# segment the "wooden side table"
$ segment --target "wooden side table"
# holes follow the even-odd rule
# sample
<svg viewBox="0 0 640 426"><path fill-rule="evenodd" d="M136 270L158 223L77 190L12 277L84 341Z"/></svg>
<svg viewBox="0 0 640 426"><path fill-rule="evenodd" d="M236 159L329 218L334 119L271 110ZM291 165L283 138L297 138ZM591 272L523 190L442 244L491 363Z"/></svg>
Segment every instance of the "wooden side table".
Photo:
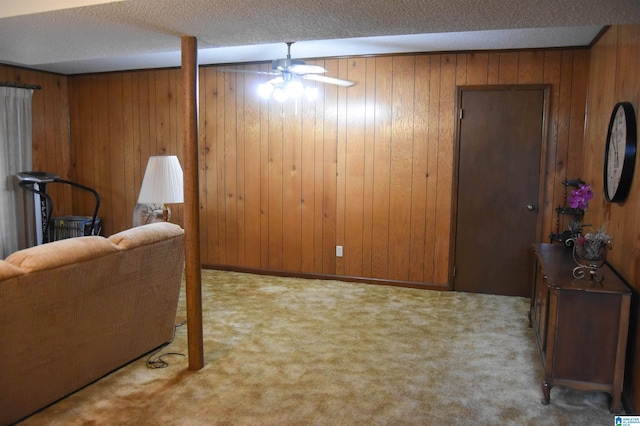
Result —
<svg viewBox="0 0 640 426"><path fill-rule="evenodd" d="M553 386L560 385L586 391L601 391L609 393L612 398L610 412L619 412L624 373L631 295L631 291L619 277L605 264L597 273L604 278L601 284L590 280L588 275L580 279L573 278L572 270L576 266L570 249L560 244L534 244L536 264L529 318L535 333L544 371L542 389L544 397L542 403L546 405L550 402L550 391Z"/></svg>

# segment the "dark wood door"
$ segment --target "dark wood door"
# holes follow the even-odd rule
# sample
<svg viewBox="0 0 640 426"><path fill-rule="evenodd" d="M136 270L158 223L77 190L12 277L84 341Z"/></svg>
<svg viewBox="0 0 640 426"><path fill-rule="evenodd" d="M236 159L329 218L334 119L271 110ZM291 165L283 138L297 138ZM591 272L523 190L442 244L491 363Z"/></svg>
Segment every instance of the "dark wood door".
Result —
<svg viewBox="0 0 640 426"><path fill-rule="evenodd" d="M458 100L462 112L459 124L456 220L454 290L530 297L533 268L531 244L537 240L538 208L541 152L545 133L543 129L545 101L545 88L538 86L511 87L507 88L460 89Z"/></svg>

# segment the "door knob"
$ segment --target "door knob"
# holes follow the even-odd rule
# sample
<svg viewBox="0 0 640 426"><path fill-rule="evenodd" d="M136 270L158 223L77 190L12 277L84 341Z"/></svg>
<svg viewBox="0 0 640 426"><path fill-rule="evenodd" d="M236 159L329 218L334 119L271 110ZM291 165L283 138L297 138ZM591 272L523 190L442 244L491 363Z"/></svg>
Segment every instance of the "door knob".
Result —
<svg viewBox="0 0 640 426"><path fill-rule="evenodd" d="M531 203L527 204L527 210L531 211L535 211L537 210L537 206L534 204Z"/></svg>

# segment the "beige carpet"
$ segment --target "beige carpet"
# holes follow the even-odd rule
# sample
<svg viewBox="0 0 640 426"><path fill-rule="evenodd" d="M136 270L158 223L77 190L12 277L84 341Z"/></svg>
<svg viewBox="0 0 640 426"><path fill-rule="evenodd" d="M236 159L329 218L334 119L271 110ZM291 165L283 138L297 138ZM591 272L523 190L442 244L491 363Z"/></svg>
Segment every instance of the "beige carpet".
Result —
<svg viewBox="0 0 640 426"><path fill-rule="evenodd" d="M148 369L142 358L23 421L22 425L162 425L399 425L490 424L527 425L612 425L606 394L578 392L559 387L552 389L550 406L541 405L541 368L532 330L527 325L528 298L431 291L333 281L291 279L206 270L203 274L203 293L206 366L198 372L187 371L187 358L173 355L163 357L170 365L163 369ZM186 327L177 328L175 341L161 352L186 352ZM184 296L179 309L179 318L184 318Z"/></svg>

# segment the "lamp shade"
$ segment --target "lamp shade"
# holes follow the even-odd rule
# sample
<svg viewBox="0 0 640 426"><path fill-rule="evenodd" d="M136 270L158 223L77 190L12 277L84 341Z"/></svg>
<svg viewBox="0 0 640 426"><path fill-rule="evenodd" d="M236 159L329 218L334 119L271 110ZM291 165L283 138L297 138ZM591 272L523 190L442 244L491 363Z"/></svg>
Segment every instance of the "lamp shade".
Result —
<svg viewBox="0 0 640 426"><path fill-rule="evenodd" d="M138 204L165 204L180 203L184 202L183 181L183 172L177 156L151 156L149 158L138 199Z"/></svg>

